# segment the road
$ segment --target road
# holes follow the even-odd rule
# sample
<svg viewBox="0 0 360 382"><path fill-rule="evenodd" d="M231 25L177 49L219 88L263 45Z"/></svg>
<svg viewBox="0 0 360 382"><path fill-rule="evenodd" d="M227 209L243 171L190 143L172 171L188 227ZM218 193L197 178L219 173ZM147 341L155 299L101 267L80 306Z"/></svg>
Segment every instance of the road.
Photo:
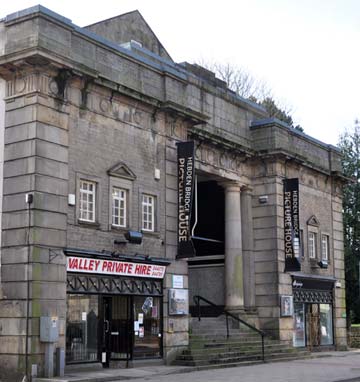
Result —
<svg viewBox="0 0 360 382"><path fill-rule="evenodd" d="M291 361L257 365L253 366L219 369L176 374L147 376L142 378L132 379L137 382L148 381L165 382L215 382L219 381L230 382L336 382L351 382L360 381L360 354L350 355L344 353L344 356L329 357L306 360Z"/></svg>

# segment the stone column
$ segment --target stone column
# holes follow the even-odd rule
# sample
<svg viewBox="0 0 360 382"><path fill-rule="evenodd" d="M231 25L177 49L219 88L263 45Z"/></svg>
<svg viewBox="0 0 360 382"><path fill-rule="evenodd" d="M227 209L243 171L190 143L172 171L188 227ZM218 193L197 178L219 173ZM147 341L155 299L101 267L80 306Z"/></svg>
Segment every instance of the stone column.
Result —
<svg viewBox="0 0 360 382"><path fill-rule="evenodd" d="M241 219L240 193L241 185L235 182L225 182L221 184L224 188L225 192L225 301L226 309L231 310L239 310L243 309L244 303L243 276L242 238Z"/></svg>
<svg viewBox="0 0 360 382"><path fill-rule="evenodd" d="M247 310L251 310L255 309L255 275L254 246L253 221L252 208L252 189L246 186L241 189L241 211L242 241L244 276L244 305Z"/></svg>

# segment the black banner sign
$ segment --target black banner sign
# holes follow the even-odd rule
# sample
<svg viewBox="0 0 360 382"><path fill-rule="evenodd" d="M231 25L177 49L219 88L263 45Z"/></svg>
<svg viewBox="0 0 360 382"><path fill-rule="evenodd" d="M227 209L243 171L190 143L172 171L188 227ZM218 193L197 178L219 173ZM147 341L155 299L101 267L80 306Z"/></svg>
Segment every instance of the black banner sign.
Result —
<svg viewBox="0 0 360 382"><path fill-rule="evenodd" d="M284 233L285 255L285 272L292 271L301 271L301 265L299 261L300 251L300 235L299 212L299 187L298 179L284 179Z"/></svg>
<svg viewBox="0 0 360 382"><path fill-rule="evenodd" d="M177 143L178 157L178 165L177 167L178 175L178 246L177 259L183 258L187 258L195 256L195 250L191 238L191 217L195 170L194 157L194 141L190 141L186 142Z"/></svg>

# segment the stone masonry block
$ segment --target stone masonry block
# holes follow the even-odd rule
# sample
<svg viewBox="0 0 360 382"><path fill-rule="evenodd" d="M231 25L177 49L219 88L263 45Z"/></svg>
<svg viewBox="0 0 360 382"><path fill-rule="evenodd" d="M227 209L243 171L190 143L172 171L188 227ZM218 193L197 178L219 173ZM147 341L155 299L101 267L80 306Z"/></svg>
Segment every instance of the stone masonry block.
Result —
<svg viewBox="0 0 360 382"><path fill-rule="evenodd" d="M1 336L16 336L25 335L26 331L26 319L22 318L0 318L0 325L1 331L0 329Z"/></svg>
<svg viewBox="0 0 360 382"><path fill-rule="evenodd" d="M47 246L64 247L66 244L66 230L62 231L58 229L52 229L46 228L36 227L31 229L30 236L30 243L32 244L49 245Z"/></svg>
<svg viewBox="0 0 360 382"><path fill-rule="evenodd" d="M68 148L60 145L51 143L46 141L38 140L36 140L36 155L41 157L55 160L60 162L67 163L68 163Z"/></svg>
<svg viewBox="0 0 360 382"><path fill-rule="evenodd" d="M33 157L27 157L29 158L24 158L15 160L7 161L4 163L3 172L4 178L12 177L21 175L32 174L35 172L35 158Z"/></svg>
<svg viewBox="0 0 360 382"><path fill-rule="evenodd" d="M20 176L12 178L4 179L3 186L3 195L14 194L32 191L34 188L35 179L35 175L22 175L24 176Z"/></svg>
<svg viewBox="0 0 360 382"><path fill-rule="evenodd" d="M5 162L8 160L13 160L21 158L29 157L35 155L35 151L36 141L34 140L27 140L29 141L14 142L16 143L9 144L5 146L4 151L4 158Z"/></svg>
<svg viewBox="0 0 360 382"><path fill-rule="evenodd" d="M20 229L14 229L2 232L2 247L17 246L26 245L27 243L27 230L22 228Z"/></svg>
<svg viewBox="0 0 360 382"><path fill-rule="evenodd" d="M20 300L0 300L0 317L3 318L16 318L23 317L25 316L26 306L26 301Z"/></svg>
<svg viewBox="0 0 360 382"><path fill-rule="evenodd" d="M35 175L35 186L37 191L47 193L59 195L67 197L68 193L68 185L66 180L62 179L55 178L47 176L39 175Z"/></svg>
<svg viewBox="0 0 360 382"><path fill-rule="evenodd" d="M38 157L35 158L36 162L36 172L42 175L52 176L66 180L68 179L68 167L67 163L64 163L49 159L42 158Z"/></svg>
<svg viewBox="0 0 360 382"><path fill-rule="evenodd" d="M36 120L36 106L34 105L30 105L17 109L16 109L6 112L5 117L5 127L8 127L33 122Z"/></svg>

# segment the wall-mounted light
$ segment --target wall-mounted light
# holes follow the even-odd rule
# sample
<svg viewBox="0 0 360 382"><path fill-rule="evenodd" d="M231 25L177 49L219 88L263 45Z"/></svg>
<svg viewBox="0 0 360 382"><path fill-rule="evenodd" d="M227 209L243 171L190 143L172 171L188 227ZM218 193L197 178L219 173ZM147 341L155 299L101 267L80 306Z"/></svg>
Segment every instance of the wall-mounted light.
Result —
<svg viewBox="0 0 360 382"><path fill-rule="evenodd" d="M258 199L260 204L266 204L268 201L268 196L266 195L262 195L261 197L260 195Z"/></svg>
<svg viewBox="0 0 360 382"><path fill-rule="evenodd" d="M328 267L328 261L326 260L322 260L318 262L319 267L323 269L327 269Z"/></svg>
<svg viewBox="0 0 360 382"><path fill-rule="evenodd" d="M141 232L135 231L129 231L125 233L124 236L127 241L132 244L141 244L142 242L143 235Z"/></svg>

